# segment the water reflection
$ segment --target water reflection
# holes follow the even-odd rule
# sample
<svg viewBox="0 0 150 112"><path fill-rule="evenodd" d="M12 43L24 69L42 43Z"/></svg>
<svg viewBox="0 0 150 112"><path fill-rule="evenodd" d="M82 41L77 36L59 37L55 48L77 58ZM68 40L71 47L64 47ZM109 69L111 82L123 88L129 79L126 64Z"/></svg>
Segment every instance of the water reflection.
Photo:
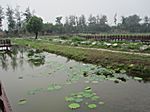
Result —
<svg viewBox="0 0 150 112"><path fill-rule="evenodd" d="M19 67L17 66L22 67L24 64L24 57L26 57L28 61L27 61L28 63L31 67L43 65L45 62L45 57L41 52L37 52L37 50L31 50L33 51L33 55L32 56L28 54L32 53L30 52L32 51L28 49L23 47L18 46L14 46L8 51L0 51L0 64L2 69L6 71L11 68L14 70L15 70Z"/></svg>

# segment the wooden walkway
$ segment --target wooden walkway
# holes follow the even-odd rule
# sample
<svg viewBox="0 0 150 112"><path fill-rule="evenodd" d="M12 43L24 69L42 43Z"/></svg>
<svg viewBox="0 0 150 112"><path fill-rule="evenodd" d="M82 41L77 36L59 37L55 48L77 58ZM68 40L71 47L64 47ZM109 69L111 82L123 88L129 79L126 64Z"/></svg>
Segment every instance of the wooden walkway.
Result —
<svg viewBox="0 0 150 112"><path fill-rule="evenodd" d="M1 81L0 84L0 112L2 111L3 112L12 112L12 109L9 102L3 87Z"/></svg>
<svg viewBox="0 0 150 112"><path fill-rule="evenodd" d="M11 40L9 39L0 39L0 50L9 50L9 49L12 45L11 44Z"/></svg>
<svg viewBox="0 0 150 112"><path fill-rule="evenodd" d="M135 41L144 42L150 42L150 35L89 35L83 36L79 35L79 36L87 39L91 39L105 41L128 41L137 42Z"/></svg>

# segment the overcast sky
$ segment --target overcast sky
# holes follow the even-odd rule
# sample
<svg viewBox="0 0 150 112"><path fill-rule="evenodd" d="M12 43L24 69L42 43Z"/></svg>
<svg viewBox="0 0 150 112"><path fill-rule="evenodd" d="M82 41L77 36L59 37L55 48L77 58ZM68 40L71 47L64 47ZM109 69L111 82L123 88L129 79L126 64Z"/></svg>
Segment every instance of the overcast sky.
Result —
<svg viewBox="0 0 150 112"><path fill-rule="evenodd" d="M134 14L136 14L142 17L146 15L149 16L150 16L150 8L149 3L150 5L150 0L0 0L0 5L5 8L8 5L14 8L18 5L20 6L20 10L23 11L29 6L32 10L35 10L35 14L43 18L45 22L54 22L55 18L58 16L62 16L64 17L70 15L79 15L84 14L87 16L89 16L91 14L95 15L99 14L99 15L103 14L107 15L109 22L109 24L111 24L113 20L115 14L116 12L119 20L121 16L128 16Z"/></svg>

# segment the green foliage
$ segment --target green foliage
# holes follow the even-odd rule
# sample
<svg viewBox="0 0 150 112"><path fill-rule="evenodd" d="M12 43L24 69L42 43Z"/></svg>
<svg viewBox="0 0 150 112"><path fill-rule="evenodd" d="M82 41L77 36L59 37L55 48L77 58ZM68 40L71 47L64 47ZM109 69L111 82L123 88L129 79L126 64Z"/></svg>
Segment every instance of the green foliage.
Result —
<svg viewBox="0 0 150 112"><path fill-rule="evenodd" d="M8 29L9 33L13 33L13 32L15 29L15 23L14 16L14 12L12 8L11 9L9 5L7 8L6 14L8 23Z"/></svg>
<svg viewBox="0 0 150 112"><path fill-rule="evenodd" d="M23 14L25 17L25 21L28 22L32 16L31 12L29 7L28 6Z"/></svg>
<svg viewBox="0 0 150 112"><path fill-rule="evenodd" d="M29 32L32 32L36 34L36 38L37 40L38 32L40 32L42 30L43 22L43 21L40 17L34 16L30 18L29 22L28 22L26 27Z"/></svg>

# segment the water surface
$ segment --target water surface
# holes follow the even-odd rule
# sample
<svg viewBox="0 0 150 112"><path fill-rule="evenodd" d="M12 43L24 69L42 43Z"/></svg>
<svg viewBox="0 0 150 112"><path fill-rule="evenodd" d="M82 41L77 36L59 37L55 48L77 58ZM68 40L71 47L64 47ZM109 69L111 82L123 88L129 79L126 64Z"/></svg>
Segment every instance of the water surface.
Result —
<svg viewBox="0 0 150 112"><path fill-rule="evenodd" d="M150 112L150 82L144 83L143 81L139 81L135 80L131 77L129 77L124 74L121 74L128 79L126 82L121 81L118 83L116 83L112 80L98 80L98 83L92 83L92 79L83 76L83 72L90 70L89 68L95 67L94 65L86 64L72 60L68 60L68 59L57 55L44 52L40 53L43 57L40 64L29 61L29 53L31 50L25 48L19 47L13 47L11 53L0 53L0 79L2 82L8 97L11 105L14 112ZM97 108L92 110L88 108L85 102L81 103L81 107L76 110L69 109L68 106L69 103L65 101L65 97L70 95L71 93L75 93L85 90L83 89L88 86L91 87L94 92L100 97L99 101L105 102L102 106L97 104ZM61 85L61 89L52 91L48 91L48 86L54 84ZM18 104L21 99L24 99L28 102L23 105ZM96 102L92 102L88 101L88 103L98 103Z"/></svg>

